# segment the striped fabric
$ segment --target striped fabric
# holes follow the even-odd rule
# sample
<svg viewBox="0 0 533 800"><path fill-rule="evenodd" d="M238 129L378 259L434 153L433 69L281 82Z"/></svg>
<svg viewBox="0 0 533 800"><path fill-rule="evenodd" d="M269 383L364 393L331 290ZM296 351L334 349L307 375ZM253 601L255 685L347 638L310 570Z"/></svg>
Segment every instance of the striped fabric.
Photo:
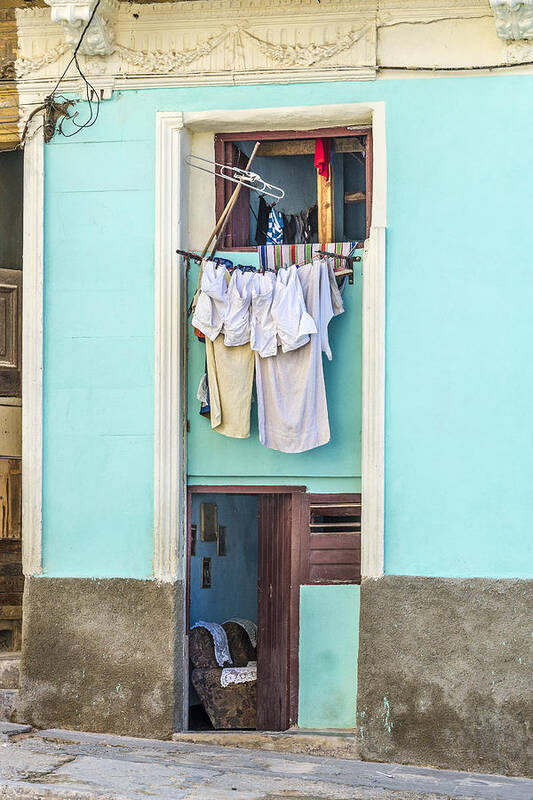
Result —
<svg viewBox="0 0 533 800"><path fill-rule="evenodd" d="M287 244L273 245L275 244L260 245L258 248L260 267L264 269L275 270L279 268L292 266L292 264L303 265L310 262L315 254L321 250L332 252L343 255L349 255L357 243L353 241L352 242L330 243ZM338 262L337 268L342 269L342 262Z"/></svg>
<svg viewBox="0 0 533 800"><path fill-rule="evenodd" d="M283 218L280 212L273 208L270 211L268 221L268 241L275 243L283 243Z"/></svg>

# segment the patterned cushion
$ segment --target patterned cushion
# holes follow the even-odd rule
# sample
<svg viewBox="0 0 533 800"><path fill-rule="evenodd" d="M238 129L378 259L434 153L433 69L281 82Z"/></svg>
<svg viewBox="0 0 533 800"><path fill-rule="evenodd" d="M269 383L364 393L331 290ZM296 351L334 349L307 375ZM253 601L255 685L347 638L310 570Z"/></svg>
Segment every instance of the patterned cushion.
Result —
<svg viewBox="0 0 533 800"><path fill-rule="evenodd" d="M246 666L248 662L256 660L256 650L251 643L248 634L238 623L232 622L225 622L222 626L226 632L228 639L229 647L233 662L233 666Z"/></svg>
<svg viewBox="0 0 533 800"><path fill-rule="evenodd" d="M215 729L256 729L257 704L256 697L256 681L238 684L233 684L226 687L221 687L220 678L222 669L194 669L191 675L192 683Z"/></svg>
<svg viewBox="0 0 533 800"><path fill-rule="evenodd" d="M199 627L191 629L189 633L189 656L195 668L220 668L216 660L212 635L207 629Z"/></svg>

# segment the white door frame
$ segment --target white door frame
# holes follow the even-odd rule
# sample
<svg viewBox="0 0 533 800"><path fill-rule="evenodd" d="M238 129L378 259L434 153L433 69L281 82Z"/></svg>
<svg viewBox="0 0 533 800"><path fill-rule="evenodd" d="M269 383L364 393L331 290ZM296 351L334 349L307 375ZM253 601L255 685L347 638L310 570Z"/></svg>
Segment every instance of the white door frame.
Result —
<svg viewBox="0 0 533 800"><path fill-rule="evenodd" d="M156 114L155 248L155 391L154 492L154 577L161 581L185 581L186 509L185 396L186 388L185 337L186 314L185 281L176 249L187 249L188 169L182 169L183 158L189 152L193 132L222 131L307 129L371 123L373 131L373 181L372 226L366 249L363 268L362 361L362 578L378 577L384 573L384 453L385 419L385 292L386 172L385 105L381 102L284 108L217 110L201 112L160 112Z"/></svg>
<svg viewBox="0 0 533 800"><path fill-rule="evenodd" d="M42 396L43 374L43 267L44 201L44 118L39 114L31 120L24 146L23 211L23 303L22 326L22 557L24 574L28 576L41 574L42 569L42 509L43 411Z"/></svg>

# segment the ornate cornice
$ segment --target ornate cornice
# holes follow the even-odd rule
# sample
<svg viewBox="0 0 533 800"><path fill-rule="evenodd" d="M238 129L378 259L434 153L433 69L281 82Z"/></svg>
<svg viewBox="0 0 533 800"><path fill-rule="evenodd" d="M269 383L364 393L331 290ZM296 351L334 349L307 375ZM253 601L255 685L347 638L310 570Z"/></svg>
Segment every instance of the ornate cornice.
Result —
<svg viewBox="0 0 533 800"><path fill-rule="evenodd" d="M115 32L114 27L119 7L117 0L100 0L97 7L98 0L44 0L51 8L51 21L60 24L64 31L66 42L71 49L75 48L79 41L84 28L90 20L90 24L85 34L79 51L85 55L100 56L110 56L114 50Z"/></svg>
<svg viewBox="0 0 533 800"><path fill-rule="evenodd" d="M96 25L93 38L85 39L80 64L94 86L114 87L213 85L271 82L374 79L380 64L405 69L406 64L417 69L450 69L457 63L462 70L488 65L513 65L519 58L510 54L509 45L495 35L491 7L485 0L379 0L291 0L200 0L145 4L102 0L87 36L101 14L105 31ZM20 90L33 92L34 87L48 85L58 78L67 63L73 41L73 31L66 39L60 27L89 17L97 0L46 0L54 8L17 10L19 56L16 64ZM494 8L499 2L509 6L519 0L490 0ZM520 35L529 35L522 19Z"/></svg>
<svg viewBox="0 0 533 800"><path fill-rule="evenodd" d="M237 73L246 81L246 76L279 76L280 70L292 75L309 69L361 71L367 80L375 64L376 26L369 11L373 4L364 0L324 0L320 5L314 0L198 0L191 2L145 5L120 3L111 52L106 58L91 58L94 47L81 64L89 76L139 77L145 75L182 77L184 82L203 74L210 77L207 82L231 82L231 76ZM54 6L52 13L38 9L19 14L19 40L20 52L17 69L19 79L45 79L57 75L67 58L67 43L58 34L52 19L59 6ZM51 4L60 2L64 12L72 5L63 0L46 0ZM87 18L94 0L83 5L83 16ZM228 16L237 18L239 23L227 25ZM234 14L236 7L248 14ZM56 20L66 24L67 20L56 16Z"/></svg>
<svg viewBox="0 0 533 800"><path fill-rule="evenodd" d="M490 4L493 11L495 20L497 33L500 38L506 40L520 40L533 39L533 0L490 0Z"/></svg>

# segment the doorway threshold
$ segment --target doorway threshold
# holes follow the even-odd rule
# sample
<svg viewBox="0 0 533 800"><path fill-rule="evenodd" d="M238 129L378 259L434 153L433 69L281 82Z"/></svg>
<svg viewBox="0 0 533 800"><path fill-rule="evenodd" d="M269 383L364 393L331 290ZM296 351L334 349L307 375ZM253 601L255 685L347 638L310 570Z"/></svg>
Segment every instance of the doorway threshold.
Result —
<svg viewBox="0 0 533 800"><path fill-rule="evenodd" d="M194 743L206 745L212 745L320 756L328 756L333 758L360 759L360 748L359 741L354 730L339 730L329 729L319 730L292 728L283 732L244 730L195 731L173 733L173 741Z"/></svg>

